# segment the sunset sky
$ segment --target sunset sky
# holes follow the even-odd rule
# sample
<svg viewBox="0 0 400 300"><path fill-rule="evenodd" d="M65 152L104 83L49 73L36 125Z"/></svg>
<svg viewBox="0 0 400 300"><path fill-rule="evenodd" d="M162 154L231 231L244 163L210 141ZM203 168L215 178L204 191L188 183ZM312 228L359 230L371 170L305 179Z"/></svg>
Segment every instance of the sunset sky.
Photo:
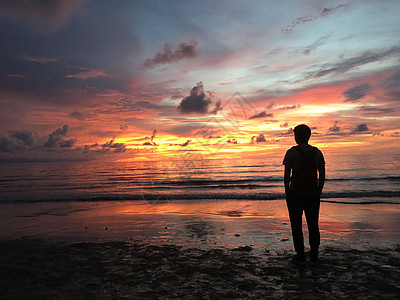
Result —
<svg viewBox="0 0 400 300"><path fill-rule="evenodd" d="M188 154L211 158L236 158L282 154L294 142L292 130L298 124L305 123L312 127L313 134L311 142L328 154L375 152L399 153L400 139L400 1L319 1L315 0L299 1L222 1L127 1L85 0L23 1L0 0L0 161L45 161L105 159L132 160L178 158Z"/></svg>

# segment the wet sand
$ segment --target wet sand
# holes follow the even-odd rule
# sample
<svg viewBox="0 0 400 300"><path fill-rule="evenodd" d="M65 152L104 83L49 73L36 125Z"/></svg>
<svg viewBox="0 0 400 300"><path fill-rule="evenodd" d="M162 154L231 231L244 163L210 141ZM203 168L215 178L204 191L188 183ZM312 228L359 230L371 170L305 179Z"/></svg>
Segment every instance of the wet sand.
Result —
<svg viewBox="0 0 400 300"><path fill-rule="evenodd" d="M122 202L83 202L1 204L0 217L0 281L1 299L214 299L234 298L253 299L396 299L400 293L400 212L398 206L378 205L343 205L323 203L321 207L321 252L319 265L296 265L291 262L292 244L286 209L283 201L216 201L160 203Z"/></svg>
<svg viewBox="0 0 400 300"><path fill-rule="evenodd" d="M2 292L0 299L225 299L229 298L252 299L396 299L400 293L400 248L362 251L327 248L323 249L320 263L316 265L296 265L290 261L289 253L284 252L273 255L267 252L260 255L253 254L250 247L204 250L196 248L183 249L175 245L155 245L135 242L77 243L70 244L49 242L27 239L0 242L1 264L0 288Z"/></svg>

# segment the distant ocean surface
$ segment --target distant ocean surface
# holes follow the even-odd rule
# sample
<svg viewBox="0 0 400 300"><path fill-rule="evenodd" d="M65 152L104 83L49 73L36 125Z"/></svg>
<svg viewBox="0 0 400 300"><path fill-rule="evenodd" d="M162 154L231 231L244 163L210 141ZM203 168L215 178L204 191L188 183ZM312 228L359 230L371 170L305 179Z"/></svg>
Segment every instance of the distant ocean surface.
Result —
<svg viewBox="0 0 400 300"><path fill-rule="evenodd" d="M282 157L266 156L259 159L224 160L188 159L174 159L162 161L102 162L93 161L87 162L27 163L0 163L0 202L67 201L103 201L126 200L141 200L153 203L158 201L193 200L207 199L216 200L275 200L284 199ZM368 204L375 203L400 204L400 155L381 157L374 155L355 155L326 157L327 179L321 201L351 204Z"/></svg>

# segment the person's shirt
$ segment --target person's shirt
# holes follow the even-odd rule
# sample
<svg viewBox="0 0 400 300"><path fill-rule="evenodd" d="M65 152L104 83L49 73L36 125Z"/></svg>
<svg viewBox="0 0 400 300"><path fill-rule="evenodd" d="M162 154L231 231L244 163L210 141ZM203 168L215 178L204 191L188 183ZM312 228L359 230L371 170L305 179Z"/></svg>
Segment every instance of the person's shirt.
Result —
<svg viewBox="0 0 400 300"><path fill-rule="evenodd" d="M300 167L301 159L301 154L293 147L287 151L283 161L283 165L284 165L292 170L292 176L294 176L298 171ZM316 154L315 155L316 165L318 169L324 165L325 163L324 157L321 151L317 148ZM300 146L301 150L305 153L309 152L307 151L312 151L315 147L312 146L307 143L301 143L297 146Z"/></svg>

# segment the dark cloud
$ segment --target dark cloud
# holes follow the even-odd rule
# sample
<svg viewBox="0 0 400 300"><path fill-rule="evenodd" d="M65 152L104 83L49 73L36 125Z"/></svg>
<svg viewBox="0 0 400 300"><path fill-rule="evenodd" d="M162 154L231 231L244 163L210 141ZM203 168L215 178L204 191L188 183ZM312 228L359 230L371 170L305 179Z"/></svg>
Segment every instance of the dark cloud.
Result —
<svg viewBox="0 0 400 300"><path fill-rule="evenodd" d="M300 107L302 105L298 104L299 105L294 104L293 105L289 105L283 106L278 107L278 109L284 109L286 110L291 109L295 109Z"/></svg>
<svg viewBox="0 0 400 300"><path fill-rule="evenodd" d="M7 136L0 137L0 162L41 161L84 161L98 159L113 159L112 153L116 155L128 151L124 143L115 143L113 139L102 144L97 143L80 147L75 146L76 139L65 139L68 133L69 129L68 125L64 125L62 128L58 128L47 136L47 141L43 143L46 137L38 137L38 135L26 130L16 131L12 132Z"/></svg>
<svg viewBox="0 0 400 300"><path fill-rule="evenodd" d="M180 146L184 147L188 146L191 141L192 140L188 140L185 142Z"/></svg>
<svg viewBox="0 0 400 300"><path fill-rule="evenodd" d="M124 123L120 124L120 129L123 133L124 132L128 130L128 125Z"/></svg>
<svg viewBox="0 0 400 300"><path fill-rule="evenodd" d="M153 132L151 137L151 141L152 143L154 138L155 138L157 131L158 130L153 130Z"/></svg>
<svg viewBox="0 0 400 300"><path fill-rule="evenodd" d="M363 115L372 116L381 115L385 115L391 113L395 111L393 108L385 108L373 106L367 104L363 104L357 107L357 111L363 112L362 113Z"/></svg>
<svg viewBox="0 0 400 300"><path fill-rule="evenodd" d="M277 135L279 136L292 136L294 133L293 128L289 128L286 132L282 132Z"/></svg>
<svg viewBox="0 0 400 300"><path fill-rule="evenodd" d="M386 94L386 97L392 100L399 101L400 99L400 70L397 70L397 71L387 78L384 83L384 87L386 91L385 96Z"/></svg>
<svg viewBox="0 0 400 300"><path fill-rule="evenodd" d="M75 144L76 140L77 139L72 139L66 140L63 138L67 136L69 130L69 126L64 124L63 128L59 128L57 129L48 136L48 140L44 143L43 147L59 147L57 146L64 147L71 147Z"/></svg>
<svg viewBox="0 0 400 300"><path fill-rule="evenodd" d="M269 113L267 114L264 110L263 112L256 114L248 118L251 119L261 118L268 117L273 117L273 113Z"/></svg>
<svg viewBox="0 0 400 300"><path fill-rule="evenodd" d="M157 133L157 130L153 130L153 132L150 138L150 141L147 141L142 144L145 146L157 146L157 145L154 140L155 137Z"/></svg>
<svg viewBox="0 0 400 300"><path fill-rule="evenodd" d="M114 139L111 139L111 140L101 145L103 153L104 152L106 152L111 151L115 153L121 153L126 151L126 145L123 143L114 143Z"/></svg>
<svg viewBox="0 0 400 300"><path fill-rule="evenodd" d="M339 121L335 121L335 124L331 127L329 129L330 132L339 132L341 129L341 127L337 126L338 122Z"/></svg>
<svg viewBox="0 0 400 300"><path fill-rule="evenodd" d="M178 107L178 111L183 114L192 114L190 113L204 114L208 113L209 107L212 101L210 92L204 92L204 88L202 82L198 82L196 86L192 88L189 95L182 99Z"/></svg>
<svg viewBox="0 0 400 300"><path fill-rule="evenodd" d="M17 147L9 137L1 137L0 140L0 152L12 152L16 150L17 148Z"/></svg>
<svg viewBox="0 0 400 300"><path fill-rule="evenodd" d="M221 101L217 101L215 104L215 106L210 112L210 114L217 114L220 110L221 112L222 108Z"/></svg>
<svg viewBox="0 0 400 300"><path fill-rule="evenodd" d="M271 101L269 105L266 106L267 111L268 110L271 109L275 106L275 102L273 101Z"/></svg>
<svg viewBox="0 0 400 300"><path fill-rule="evenodd" d="M323 36L313 43L305 47L303 51L303 54L308 55L312 52L316 50L319 47L323 45L324 45L326 40L329 36Z"/></svg>
<svg viewBox="0 0 400 300"><path fill-rule="evenodd" d="M335 13L341 9L346 7L349 5L339 5L334 7L328 8L324 8L320 11L312 14L299 17L289 25L285 28L281 30L281 31L285 33L289 33L293 31L295 27L311 22L323 17L326 17L334 13Z"/></svg>
<svg viewBox="0 0 400 300"><path fill-rule="evenodd" d="M234 138L232 139L227 140L227 143L234 144L238 144L238 141Z"/></svg>
<svg viewBox="0 0 400 300"><path fill-rule="evenodd" d="M365 52L361 55L350 58L334 63L330 63L321 65L319 70L315 72L309 73L308 78L313 77L322 77L328 75L332 73L343 73L366 64L382 60L389 58L393 56L397 56L400 52L400 47L392 47L390 49L378 52L374 52L370 51Z"/></svg>
<svg viewBox="0 0 400 300"><path fill-rule="evenodd" d="M164 44L163 51L159 52L151 59L147 59L143 65L147 68L153 68L159 65L172 63L187 58L191 58L197 56L196 48L198 44L197 40L192 39L189 43L183 43L179 44L178 48L174 51L171 50L171 45L167 44L169 43Z"/></svg>
<svg viewBox="0 0 400 300"><path fill-rule="evenodd" d="M289 124L287 122L279 125L281 126L279 127L283 128L288 127Z"/></svg>
<svg viewBox="0 0 400 300"><path fill-rule="evenodd" d="M0 0L0 17L8 18L14 20L22 22L29 26L30 30L39 33L48 33L56 31L64 24L68 22L72 14L80 9L86 0L20 0L16 1L12 0Z"/></svg>
<svg viewBox="0 0 400 300"><path fill-rule="evenodd" d="M355 129L354 128L354 133L358 133L367 132L369 131L369 129L367 125L368 124L363 123L358 125L357 125Z"/></svg>
<svg viewBox="0 0 400 300"><path fill-rule="evenodd" d="M400 70L397 70L390 76L385 80L387 87L392 88L398 88L400 85Z"/></svg>
<svg viewBox="0 0 400 300"><path fill-rule="evenodd" d="M253 136L251 139L251 143L257 142L255 143L261 143L266 142L266 138L265 138L264 134L260 133L262 134L260 134L257 136Z"/></svg>
<svg viewBox="0 0 400 300"><path fill-rule="evenodd" d="M86 115L80 112L76 111L77 112L70 113L69 116L76 119L80 120L84 120L86 119Z"/></svg>
<svg viewBox="0 0 400 300"><path fill-rule="evenodd" d="M35 143L33 133L25 130L21 131L17 131L13 133L12 134L11 136L17 139L22 141L24 144L25 145L29 147L33 146Z"/></svg>
<svg viewBox="0 0 400 300"><path fill-rule="evenodd" d="M344 102L354 102L359 100L363 98L368 94L372 87L369 83L365 83L353 87L346 90L342 93L345 96L346 100L345 98Z"/></svg>

